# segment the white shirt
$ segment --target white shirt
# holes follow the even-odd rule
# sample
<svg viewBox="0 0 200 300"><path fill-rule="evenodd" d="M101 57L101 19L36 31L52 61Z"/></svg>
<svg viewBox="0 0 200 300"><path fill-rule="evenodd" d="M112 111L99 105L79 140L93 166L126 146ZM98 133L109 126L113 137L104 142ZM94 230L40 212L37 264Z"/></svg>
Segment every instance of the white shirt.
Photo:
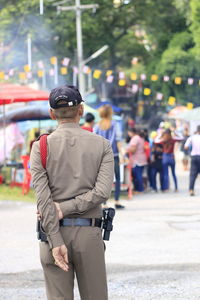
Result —
<svg viewBox="0 0 200 300"><path fill-rule="evenodd" d="M200 134L195 134L188 138L184 146L184 147L189 148L190 146L192 147L191 156L199 155L200 157Z"/></svg>

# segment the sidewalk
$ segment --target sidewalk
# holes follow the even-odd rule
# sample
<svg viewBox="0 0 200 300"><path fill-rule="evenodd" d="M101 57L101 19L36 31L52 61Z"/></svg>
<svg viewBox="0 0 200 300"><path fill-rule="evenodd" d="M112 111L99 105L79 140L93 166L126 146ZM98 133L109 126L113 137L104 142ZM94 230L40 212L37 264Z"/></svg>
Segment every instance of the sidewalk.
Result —
<svg viewBox="0 0 200 300"><path fill-rule="evenodd" d="M178 171L179 193L148 193L138 196L134 196L132 200L124 200L123 204L127 207L124 211L117 211L114 223L114 230L111 235L111 240L107 244L106 257L108 272L109 300L152 300L162 299L169 300L176 299L181 300L200 299L199 283L200 279L200 240L199 236L200 226L200 204L199 200L200 190L200 185L197 181L196 188L197 196L189 197L187 192L188 180L188 172ZM38 246L35 233L35 205L1 201L0 206L0 238L1 242L0 255L0 290L1 300L45 299L43 278L38 256ZM79 299L77 290L75 300Z"/></svg>

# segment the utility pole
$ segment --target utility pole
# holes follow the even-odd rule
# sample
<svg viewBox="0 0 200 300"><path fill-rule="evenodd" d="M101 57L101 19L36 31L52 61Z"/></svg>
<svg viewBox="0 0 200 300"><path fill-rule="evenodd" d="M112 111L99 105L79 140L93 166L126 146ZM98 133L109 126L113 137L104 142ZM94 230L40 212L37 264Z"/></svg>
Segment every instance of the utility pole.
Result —
<svg viewBox="0 0 200 300"><path fill-rule="evenodd" d="M58 11L68 11L72 10L76 12L76 27L77 47L77 54L78 66L79 74L78 72L79 85L79 89L82 96L84 97L85 93L85 83L83 71L84 60L83 57L83 52L82 33L82 27L81 18L82 12L83 10L92 9L94 10L98 8L98 4L93 4L81 5L81 0L75 0L75 6L68 6L62 7L64 6L59 6L57 7Z"/></svg>

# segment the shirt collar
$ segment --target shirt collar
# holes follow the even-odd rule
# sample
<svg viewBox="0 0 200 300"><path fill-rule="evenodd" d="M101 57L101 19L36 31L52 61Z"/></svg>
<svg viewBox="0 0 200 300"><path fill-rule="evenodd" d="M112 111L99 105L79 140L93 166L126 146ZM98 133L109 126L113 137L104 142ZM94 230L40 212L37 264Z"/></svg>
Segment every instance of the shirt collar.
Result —
<svg viewBox="0 0 200 300"><path fill-rule="evenodd" d="M80 125L77 123L61 123L58 125L58 129L63 128L80 128Z"/></svg>

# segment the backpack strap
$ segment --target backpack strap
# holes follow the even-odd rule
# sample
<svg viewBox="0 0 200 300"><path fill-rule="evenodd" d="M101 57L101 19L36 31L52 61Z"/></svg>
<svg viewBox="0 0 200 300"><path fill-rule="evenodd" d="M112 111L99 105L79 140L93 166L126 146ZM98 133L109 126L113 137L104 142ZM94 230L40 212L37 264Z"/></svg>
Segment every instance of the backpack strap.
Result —
<svg viewBox="0 0 200 300"><path fill-rule="evenodd" d="M46 164L48 151L47 146L47 140L48 134L44 134L42 135L41 135L39 139L40 143L40 152L41 162L44 169L46 169Z"/></svg>

